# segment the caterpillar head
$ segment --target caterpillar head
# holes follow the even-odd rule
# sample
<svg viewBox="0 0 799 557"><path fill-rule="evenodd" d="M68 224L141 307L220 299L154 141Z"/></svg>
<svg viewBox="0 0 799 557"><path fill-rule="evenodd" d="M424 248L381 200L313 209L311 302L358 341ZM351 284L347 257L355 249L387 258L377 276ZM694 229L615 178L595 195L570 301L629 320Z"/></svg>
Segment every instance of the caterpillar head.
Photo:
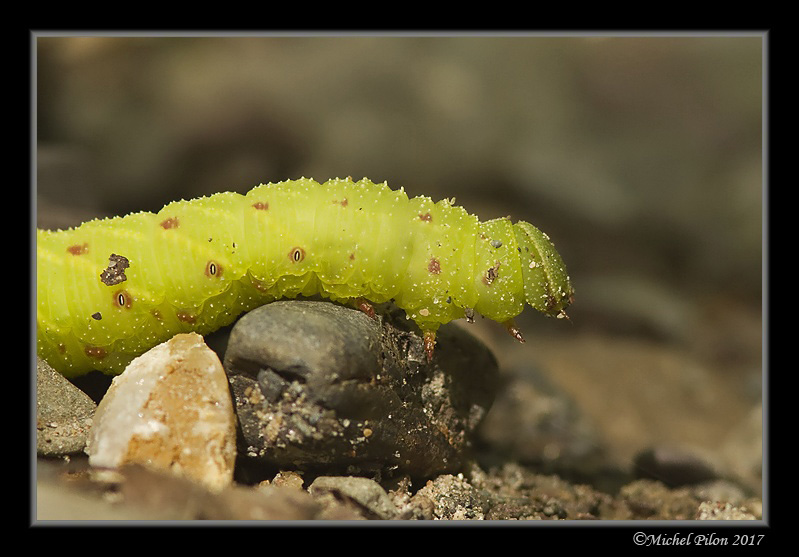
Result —
<svg viewBox="0 0 799 557"><path fill-rule="evenodd" d="M547 235L527 222L519 221L512 226L519 246L523 278L525 300L532 307L548 315L561 318L566 317L565 309L573 300L574 291L564 263L560 255Z"/></svg>

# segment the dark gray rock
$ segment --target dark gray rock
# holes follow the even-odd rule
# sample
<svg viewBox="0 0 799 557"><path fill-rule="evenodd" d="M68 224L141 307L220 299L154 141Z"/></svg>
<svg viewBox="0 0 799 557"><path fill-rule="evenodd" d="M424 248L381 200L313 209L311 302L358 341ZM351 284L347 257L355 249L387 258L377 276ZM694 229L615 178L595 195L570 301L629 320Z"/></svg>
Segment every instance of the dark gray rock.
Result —
<svg viewBox="0 0 799 557"><path fill-rule="evenodd" d="M92 400L43 360L37 357L37 455L53 457L81 453L86 444L88 432L91 426L96 406Z"/></svg>
<svg viewBox="0 0 799 557"><path fill-rule="evenodd" d="M419 478L460 469L474 430L492 404L497 384L497 362L486 346L455 325L440 328L434 360L428 365L420 335L413 331L402 313L380 313L374 320L362 312L326 302L308 301L283 301L263 306L244 316L232 330L224 360L239 417L242 447L239 453L276 468L309 470L319 473L409 474Z"/></svg>

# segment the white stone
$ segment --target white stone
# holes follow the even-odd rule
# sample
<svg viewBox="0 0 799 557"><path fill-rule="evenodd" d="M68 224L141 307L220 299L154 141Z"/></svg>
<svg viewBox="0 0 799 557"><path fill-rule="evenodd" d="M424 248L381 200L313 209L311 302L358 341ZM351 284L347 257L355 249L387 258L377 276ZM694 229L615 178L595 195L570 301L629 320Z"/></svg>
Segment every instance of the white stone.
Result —
<svg viewBox="0 0 799 557"><path fill-rule="evenodd" d="M217 355L206 346L201 335L190 333L177 335L132 361L123 373L116 377L97 409L86 450L93 467L116 468L133 463L171 472L195 480L215 491L231 484L236 453L235 417L226 375Z"/></svg>

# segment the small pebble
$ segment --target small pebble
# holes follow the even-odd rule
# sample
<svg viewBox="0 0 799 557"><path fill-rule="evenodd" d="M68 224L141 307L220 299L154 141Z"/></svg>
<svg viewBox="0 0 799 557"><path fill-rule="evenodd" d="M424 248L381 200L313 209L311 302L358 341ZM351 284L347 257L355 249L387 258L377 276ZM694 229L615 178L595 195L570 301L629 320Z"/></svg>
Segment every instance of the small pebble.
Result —
<svg viewBox="0 0 799 557"><path fill-rule="evenodd" d="M747 509L734 506L730 503L706 501L700 504L697 514L696 519L701 520L757 520L757 517Z"/></svg>
<svg viewBox="0 0 799 557"><path fill-rule="evenodd" d="M461 474L455 475L446 474L429 481L411 498L411 505L419 507L424 518L438 520L484 520L486 511L490 508L491 502L487 494L475 488Z"/></svg>
<svg viewBox="0 0 799 557"><path fill-rule="evenodd" d="M213 490L220 490L232 482L236 450L235 417L225 374L218 356L208 348L199 334L178 334L169 341L157 346L133 361L121 375L115 377L106 395L98 406L86 451L92 466L114 468L133 463L171 472L194 480Z"/></svg>
<svg viewBox="0 0 799 557"><path fill-rule="evenodd" d="M78 453L84 450L96 405L89 397L57 372L42 359L37 358L37 454L41 456L55 457Z"/></svg>
<svg viewBox="0 0 799 557"><path fill-rule="evenodd" d="M285 487L300 490L302 490L304 481L301 475L294 471L281 471L276 474L270 485L277 487Z"/></svg>
<svg viewBox="0 0 799 557"><path fill-rule="evenodd" d="M315 479L309 487L309 491L316 500L325 502L329 505L333 505L343 500L355 506L358 511L363 514L364 518L385 520L397 518L397 509L388 493L376 482L370 478L341 476L320 476Z"/></svg>

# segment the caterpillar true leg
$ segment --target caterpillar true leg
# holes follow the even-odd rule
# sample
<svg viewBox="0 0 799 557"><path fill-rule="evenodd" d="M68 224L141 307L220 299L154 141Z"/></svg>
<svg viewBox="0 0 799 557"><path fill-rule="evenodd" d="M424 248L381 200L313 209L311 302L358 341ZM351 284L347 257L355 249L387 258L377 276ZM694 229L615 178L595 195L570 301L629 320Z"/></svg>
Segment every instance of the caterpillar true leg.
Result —
<svg viewBox="0 0 799 557"><path fill-rule="evenodd" d="M513 318L503 323L506 328L511 336L512 336L521 343L526 342L521 332L515 324Z"/></svg>
<svg viewBox="0 0 799 557"><path fill-rule="evenodd" d="M376 319L376 314L373 305L369 301L364 298L359 297L355 301L356 307L372 319Z"/></svg>
<svg viewBox="0 0 799 557"><path fill-rule="evenodd" d="M424 347L427 358L429 364L432 360L435 346L436 342L436 331L432 330L424 330L423 333Z"/></svg>

